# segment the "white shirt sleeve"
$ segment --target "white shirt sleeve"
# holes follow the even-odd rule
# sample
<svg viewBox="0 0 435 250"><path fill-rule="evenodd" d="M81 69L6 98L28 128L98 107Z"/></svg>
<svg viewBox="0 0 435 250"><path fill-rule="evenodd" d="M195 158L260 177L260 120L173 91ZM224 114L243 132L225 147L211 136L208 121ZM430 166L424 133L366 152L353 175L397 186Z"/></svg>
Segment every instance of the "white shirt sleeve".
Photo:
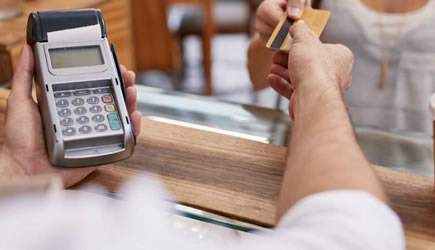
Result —
<svg viewBox="0 0 435 250"><path fill-rule="evenodd" d="M174 227L172 216L168 211L172 207L167 203L163 203L161 198L168 197L161 185L149 179L143 179L129 183L121 192L122 201L110 199L95 195L74 192L55 195L33 194L0 200L0 236L0 249L36 249L91 250L95 249L116 250L122 249L137 250L148 249L171 250L192 250L199 249L215 250L222 249L243 250L286 249L305 250L310 249L341 250L366 249L375 250L379 249L398 250L404 249L404 238L400 221L393 211L369 194L351 191L338 191L322 193L310 196L300 201L288 212L274 232L266 235L252 235L240 239L227 236L206 238L192 236L188 231L180 231Z"/></svg>
<svg viewBox="0 0 435 250"><path fill-rule="evenodd" d="M271 249L293 249L304 250L308 249L339 250L369 249L374 250L405 250L404 234L401 222L397 215L383 203L368 193L356 191L332 191L312 195L300 201L288 211L273 234L258 239L246 241L242 249L263 249L267 246Z"/></svg>

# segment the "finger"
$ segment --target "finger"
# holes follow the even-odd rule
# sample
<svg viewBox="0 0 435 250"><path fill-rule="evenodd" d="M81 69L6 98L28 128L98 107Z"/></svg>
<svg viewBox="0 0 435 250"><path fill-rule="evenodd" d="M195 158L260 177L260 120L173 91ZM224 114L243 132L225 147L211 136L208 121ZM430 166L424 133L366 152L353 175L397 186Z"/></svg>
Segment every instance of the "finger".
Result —
<svg viewBox="0 0 435 250"><path fill-rule="evenodd" d="M270 25L260 21L256 21L256 25L255 29L258 34L260 34L262 40L266 43L269 38L271 35L274 29L274 27Z"/></svg>
<svg viewBox="0 0 435 250"><path fill-rule="evenodd" d="M124 65L120 65L122 76L124 80L126 85L125 87L133 86L134 85L136 76L134 72L132 71L128 71L126 67Z"/></svg>
<svg viewBox="0 0 435 250"><path fill-rule="evenodd" d="M341 44L337 44L333 45L327 44L327 46L331 48L332 46L332 49L331 49L334 53L335 54L344 59L348 62L353 65L353 64L355 60L353 52L347 47Z"/></svg>
<svg viewBox="0 0 435 250"><path fill-rule="evenodd" d="M280 52L276 52L273 54L272 61L275 65L276 64L283 66L283 67L288 68L288 62L289 54L284 52L282 52L278 51Z"/></svg>
<svg viewBox="0 0 435 250"><path fill-rule="evenodd" d="M125 83L125 87L127 88L133 86L134 86L135 82L135 80L136 76L134 72L130 71L124 71L123 74L123 78Z"/></svg>
<svg viewBox="0 0 435 250"><path fill-rule="evenodd" d="M272 33L275 27L275 26L269 24L259 20L258 19L255 23L255 29L257 33L263 34Z"/></svg>
<svg viewBox="0 0 435 250"><path fill-rule="evenodd" d="M266 1L264 5L258 10L257 17L259 20L273 27L274 27L279 23L280 19L285 12L285 9L286 5L285 0L281 0L277 1Z"/></svg>
<svg viewBox="0 0 435 250"><path fill-rule="evenodd" d="M306 0L305 3L305 8L312 8L312 0Z"/></svg>
<svg viewBox="0 0 435 250"><path fill-rule="evenodd" d="M135 87L130 87L126 89L127 107L128 110L130 114L136 111L137 95L137 91Z"/></svg>
<svg viewBox="0 0 435 250"><path fill-rule="evenodd" d="M274 64L271 66L270 73L273 74L274 74L282 78L288 82L290 82L290 79L288 69L280 65Z"/></svg>
<svg viewBox="0 0 435 250"><path fill-rule="evenodd" d="M294 120L295 119L294 114L294 110L295 96L296 95L292 94L289 100L289 113L292 120Z"/></svg>
<svg viewBox="0 0 435 250"><path fill-rule="evenodd" d="M136 136L139 136L141 132L141 126L142 114L140 112L136 111L137 112L133 112L130 117L131 119L135 130Z"/></svg>
<svg viewBox="0 0 435 250"><path fill-rule="evenodd" d="M303 10L305 6L305 0L288 0L287 5L287 12L289 17L293 19L298 19L302 16Z"/></svg>
<svg viewBox="0 0 435 250"><path fill-rule="evenodd" d="M261 41L265 44L267 44L268 40L269 40L269 36L265 35L260 35L260 37Z"/></svg>
<svg viewBox="0 0 435 250"><path fill-rule="evenodd" d="M30 46L26 44L22 49L18 62L16 66L11 88L11 95L16 97L23 98L29 98L31 97L33 78L33 72L34 62L32 50Z"/></svg>
<svg viewBox="0 0 435 250"><path fill-rule="evenodd" d="M270 86L279 94L290 100L292 94L294 90L290 83L285 80L282 78L274 74L269 74L269 77L268 75L267 80Z"/></svg>
<svg viewBox="0 0 435 250"><path fill-rule="evenodd" d="M123 73L127 71L127 69L124 65L120 65L121 73Z"/></svg>
<svg viewBox="0 0 435 250"><path fill-rule="evenodd" d="M303 21L300 21L293 25L290 30L290 34L293 39L293 45L299 43L318 42L320 42L319 39L314 32L312 32L309 28Z"/></svg>

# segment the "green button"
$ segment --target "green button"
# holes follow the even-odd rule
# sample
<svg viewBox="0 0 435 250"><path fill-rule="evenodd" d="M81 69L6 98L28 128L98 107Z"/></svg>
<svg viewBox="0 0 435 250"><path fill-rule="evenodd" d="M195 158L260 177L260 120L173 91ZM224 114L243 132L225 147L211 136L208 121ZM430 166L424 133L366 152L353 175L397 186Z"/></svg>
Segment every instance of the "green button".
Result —
<svg viewBox="0 0 435 250"><path fill-rule="evenodd" d="M120 123L118 122L112 122L111 121L110 126L112 130L117 130L121 129Z"/></svg>
<svg viewBox="0 0 435 250"><path fill-rule="evenodd" d="M115 113L109 113L108 115L108 119L111 124L111 122L115 122L119 123L119 119L117 114Z"/></svg>

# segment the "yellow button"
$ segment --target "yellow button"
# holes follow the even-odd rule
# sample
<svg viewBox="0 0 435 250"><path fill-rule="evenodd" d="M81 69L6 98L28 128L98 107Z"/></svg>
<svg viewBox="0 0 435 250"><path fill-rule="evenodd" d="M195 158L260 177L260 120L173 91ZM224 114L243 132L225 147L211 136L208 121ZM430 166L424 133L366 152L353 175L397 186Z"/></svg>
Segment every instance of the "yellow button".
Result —
<svg viewBox="0 0 435 250"><path fill-rule="evenodd" d="M115 110L115 106L113 105L105 105L105 110L108 112L114 112Z"/></svg>

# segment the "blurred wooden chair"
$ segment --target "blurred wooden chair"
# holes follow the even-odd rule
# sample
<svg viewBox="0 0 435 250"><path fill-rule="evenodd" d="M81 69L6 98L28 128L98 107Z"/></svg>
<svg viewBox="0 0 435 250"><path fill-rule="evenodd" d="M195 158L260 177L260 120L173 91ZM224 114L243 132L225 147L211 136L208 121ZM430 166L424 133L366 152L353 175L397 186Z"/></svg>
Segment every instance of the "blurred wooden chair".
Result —
<svg viewBox="0 0 435 250"><path fill-rule="evenodd" d="M182 57L181 44L176 36L169 29L167 21L167 11L169 6L179 1L177 0L131 0L133 34L136 68L138 72L151 71L161 71L171 73L173 77L173 83L177 84L180 80L178 76L183 70L183 61ZM213 93L211 85L211 71L206 74L205 89L205 94L211 95ZM212 18L210 18L208 28L203 28L204 36L211 40L214 32L213 29ZM209 11L211 10L211 5L206 4L209 0L186 0L202 6ZM206 60L211 66L211 54L205 53Z"/></svg>
<svg viewBox="0 0 435 250"><path fill-rule="evenodd" d="M261 0L167 0L169 9L168 16L170 30L175 33L180 41L182 50L184 38L190 35L196 35L201 37L204 65L204 74L206 81L206 94L212 94L213 92L211 81L212 81L212 40L214 33L224 34L237 33L245 33L251 36L253 20L255 16L255 12ZM196 6L200 1L203 6Z"/></svg>
<svg viewBox="0 0 435 250"><path fill-rule="evenodd" d="M204 71L204 95L214 95L212 80L212 40L216 32L223 33L243 33L250 34L251 28L251 21L256 9L257 3L261 0L131 0L133 31L136 59L136 67L139 72L144 71L155 70L179 73L183 72L183 39L188 35L196 35L201 36Z"/></svg>
<svg viewBox="0 0 435 250"><path fill-rule="evenodd" d="M166 6L164 2L160 0L131 0L131 5L134 47L135 54L136 70L140 72L151 70L156 70L170 72L181 70L182 63L178 46L176 39L171 33L168 28L166 16Z"/></svg>
<svg viewBox="0 0 435 250"><path fill-rule="evenodd" d="M164 0L166 5L167 17L170 21L171 18L169 12L174 6L185 5L191 5L195 6L199 13L205 17L199 20L200 24L195 34L201 35L202 40L202 45L204 72L204 82L205 80L204 93L206 95L214 95L212 80L212 40L215 34L215 18L213 9L215 0ZM183 40L184 36L179 36L183 31L183 21L185 17L184 13L183 12L179 20L179 24L172 24L171 32L176 35L180 42L180 48L183 49Z"/></svg>

